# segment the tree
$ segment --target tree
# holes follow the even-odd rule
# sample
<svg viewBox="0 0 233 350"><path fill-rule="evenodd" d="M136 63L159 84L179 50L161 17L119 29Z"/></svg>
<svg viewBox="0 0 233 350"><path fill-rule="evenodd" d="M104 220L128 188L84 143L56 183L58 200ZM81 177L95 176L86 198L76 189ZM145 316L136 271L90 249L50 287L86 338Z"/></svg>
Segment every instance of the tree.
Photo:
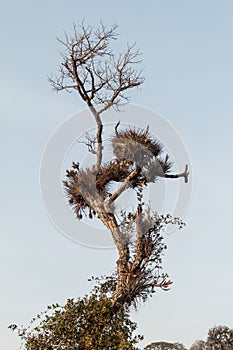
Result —
<svg viewBox="0 0 233 350"><path fill-rule="evenodd" d="M96 135L87 135L86 144L89 152L95 155L95 162L93 166L83 169L78 162L73 162L72 169L67 171L67 178L63 182L69 202L79 220L86 218L92 219L96 216L110 232L118 252L118 258L115 273L107 279L108 290L104 293L104 301L111 317L105 314L101 316L107 320L114 319L119 313L121 321L120 327L124 328L130 305L136 306L139 300L145 301L158 288L168 290L171 282L166 274L161 272L162 268L162 256L167 246L163 243L162 230L168 224L176 224L180 229L184 225L181 219L159 215L150 208L149 204L144 202L144 190L149 183L153 183L160 177L173 179L183 177L186 183L188 179L188 165L181 174L170 174L171 164L168 155L163 156L164 148L149 131L149 126L144 130L130 127L125 129L121 127L119 121L115 126L114 135L111 140L114 158L103 164L103 154L104 150L102 114L112 108L118 111L129 99L127 91L141 85L144 80L140 71L136 69L141 60L140 51L135 48L135 44L126 46L126 50L118 55L113 53L111 45L118 37L116 24L107 29L102 22L96 30L83 22L78 28L74 25L74 32L72 36L65 34L64 40L59 40L64 50L61 54L62 60L58 76L52 76L48 79L55 91L77 92L88 108L93 117L96 124ZM122 211L120 221L115 212L114 202L128 189L135 195L136 211ZM46 318L39 328L35 339L44 339L47 335L47 325L51 328L57 315L61 324L60 315L66 315L72 303L68 303L60 313L55 312L50 318ZM91 301L102 304L102 294L98 294L93 298L79 300L75 306L79 306L83 302L88 304L88 308L81 308L81 315L87 315ZM76 323L77 336L80 341L73 348L81 349L82 338L86 333L78 332ZM98 349L116 349L103 345L97 345ZM111 186L113 182L118 184L117 190L113 190ZM85 322L86 332L90 332L90 324ZM92 324L95 319L96 306L91 303L94 307ZM131 333L125 332L125 339L130 339ZM113 334L117 335L118 329L113 327ZM34 339L33 332L27 339ZM52 336L49 329L48 337ZM97 339L95 334L92 339ZM85 349L89 349L85 343ZM53 345L57 344L55 339Z"/></svg>
<svg viewBox="0 0 233 350"><path fill-rule="evenodd" d="M186 350L186 349L183 344L179 343L172 343L166 342L160 341L162 342L156 342L152 343L144 348L144 350Z"/></svg>
<svg viewBox="0 0 233 350"><path fill-rule="evenodd" d="M102 113L111 108L118 110L129 98L126 94L127 90L140 86L144 81L140 71L135 70L140 61L140 51L135 49L135 44L126 48L125 52L114 56L109 43L117 38L116 25L108 29L101 23L100 27L96 30L83 24L79 28L79 33L74 25L74 36L65 35L65 41L60 40L65 50L62 54L62 61L59 77L48 79L56 91L76 91L88 107L94 118L97 128L96 135L87 139L87 147L96 157L96 161L92 168L81 169L78 163L73 162L73 169L67 171L67 178L64 182L69 201L79 219L88 214L90 219L97 215L104 225L111 233L119 255L117 263L117 282L113 297L114 304L126 303L130 305L140 298L144 299L154 291L156 287L167 289L171 283L164 274L160 275L161 254L165 248L160 233L162 226L172 222L182 227L183 223L178 219L172 220L171 216L165 217L152 214L143 201L143 189L151 182L155 182L158 177L173 178L183 177L188 182L188 168L181 174L170 174L171 165L168 155L164 158L162 157L163 147L149 132L149 127L145 130L138 130L134 128L119 130L119 122L115 127L115 134L112 139L112 145L115 159L103 164L103 143L102 139L103 127L101 117ZM123 192L131 187L137 194L137 212L122 213L122 220L120 224L114 212L114 202ZM113 181L120 184L115 192L111 192L111 185ZM137 233L132 240L133 232Z"/></svg>
<svg viewBox="0 0 233 350"><path fill-rule="evenodd" d="M133 335L137 325L129 320L129 311L123 307L118 308L117 312L113 312L111 300L106 294L109 287L109 280L93 289L91 295L76 299L69 299L66 304L62 306L55 304L48 306L47 310L38 315L32 321L28 327L19 328L15 325L9 326L13 330L17 329L18 333L22 340L22 344L28 350L52 350L56 349L77 350L94 350L98 349L107 350L117 350L121 349L128 350L136 349L134 345L143 337Z"/></svg>
<svg viewBox="0 0 233 350"><path fill-rule="evenodd" d="M190 350L206 350L206 342L202 340L197 340L190 348Z"/></svg>
<svg viewBox="0 0 233 350"><path fill-rule="evenodd" d="M226 326L221 325L212 328L209 330L207 340L207 345L206 349L209 350L228 350L233 349L233 330Z"/></svg>

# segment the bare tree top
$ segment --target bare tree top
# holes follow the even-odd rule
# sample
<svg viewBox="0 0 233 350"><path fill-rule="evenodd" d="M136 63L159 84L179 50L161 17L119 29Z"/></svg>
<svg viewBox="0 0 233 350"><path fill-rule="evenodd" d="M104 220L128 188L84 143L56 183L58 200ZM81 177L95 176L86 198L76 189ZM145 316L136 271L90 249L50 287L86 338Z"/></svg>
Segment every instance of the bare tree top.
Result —
<svg viewBox="0 0 233 350"><path fill-rule="evenodd" d="M111 43L118 38L117 25L112 25L109 29L101 22L97 29L87 25L83 22L77 27L73 24L73 35L65 34L64 40L58 39L63 46L63 51L61 52L62 62L57 76L48 78L54 90L59 91L65 90L71 92L75 89L94 114L99 114L111 107L118 110L121 105L127 102L129 98L126 93L126 90L137 87L143 83L144 79L140 71L136 69L137 64L141 62L141 54L139 50L135 48L135 43L131 45L127 45L125 51L117 55L112 52Z"/></svg>

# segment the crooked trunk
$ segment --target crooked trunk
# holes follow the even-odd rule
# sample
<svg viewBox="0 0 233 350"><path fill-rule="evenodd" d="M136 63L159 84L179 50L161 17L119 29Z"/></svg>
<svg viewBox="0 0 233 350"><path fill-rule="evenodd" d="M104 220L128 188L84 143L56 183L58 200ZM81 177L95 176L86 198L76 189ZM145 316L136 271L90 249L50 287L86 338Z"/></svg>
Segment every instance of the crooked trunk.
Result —
<svg viewBox="0 0 233 350"><path fill-rule="evenodd" d="M110 213L102 212L98 212L99 217L105 226L111 231L114 242L117 248L119 257L117 263L117 282L115 290L113 296L113 300L114 304L118 304L123 305L126 296L125 293L127 290L127 283L129 272L129 265L130 253L127 240L125 235L120 230L115 217L114 214Z"/></svg>

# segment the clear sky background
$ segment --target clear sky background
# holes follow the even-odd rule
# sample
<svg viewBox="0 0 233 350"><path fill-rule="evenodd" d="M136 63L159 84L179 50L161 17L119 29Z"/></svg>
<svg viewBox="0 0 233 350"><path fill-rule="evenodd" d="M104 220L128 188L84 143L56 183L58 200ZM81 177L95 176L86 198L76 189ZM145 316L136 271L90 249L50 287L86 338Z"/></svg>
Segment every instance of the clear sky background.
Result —
<svg viewBox="0 0 233 350"><path fill-rule="evenodd" d="M133 314L145 339L140 346L161 340L182 342L188 347L197 339L205 339L209 328L222 323L233 328L233 282L232 278L233 256L232 208L233 188L232 184L233 108L233 0L181 0L115 1L41 0L1 1L0 61L1 117L1 223L0 266L1 285L0 292L0 349L13 350L18 347L18 337L6 329L10 323L27 324L30 319L52 302L64 303L66 299L87 293L91 287L86 279L92 275L109 274L114 266L117 253L113 250L97 250L85 248L65 238L51 223L44 210L40 195L39 180L40 159L45 145L51 134L64 119L85 107L76 95L53 93L45 76L57 71L60 60L58 53L60 47L55 38L62 36L63 30L71 31L73 22L78 24L85 16L87 24L96 25L101 18L107 26L115 22L120 25L121 41L137 42L143 53L146 79L141 91L133 94L132 102L148 107L161 113L174 125L181 135L191 156L193 169L193 192L192 199L186 218L187 228L166 238L169 247L165 259L165 269L175 283L169 292L160 292Z"/></svg>

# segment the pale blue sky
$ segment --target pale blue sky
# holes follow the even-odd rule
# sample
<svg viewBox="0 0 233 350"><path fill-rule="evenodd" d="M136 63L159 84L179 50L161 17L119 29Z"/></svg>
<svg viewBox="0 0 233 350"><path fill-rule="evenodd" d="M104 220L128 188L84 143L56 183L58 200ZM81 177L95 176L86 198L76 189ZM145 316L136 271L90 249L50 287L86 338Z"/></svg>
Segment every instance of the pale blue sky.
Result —
<svg viewBox="0 0 233 350"><path fill-rule="evenodd" d="M85 17L87 23L95 25L102 19L106 24L119 23L121 35L120 42L136 41L143 53L146 80L140 92L133 93L132 102L148 107L161 113L174 125L181 135L191 156L194 175L192 201L185 219L188 228L166 238L168 245L165 260L166 269L174 283L170 292L164 293L160 292L133 315L146 339L141 346L157 340L178 341L188 346L197 339L206 337L208 328L221 323L233 327L233 283L232 278L233 256L232 208L233 188L232 184L233 74L233 2L229 0L203 0L107 1L41 0L1 1L0 23L1 61L1 157L1 229L0 260L1 281L0 302L0 348L6 350L17 349L18 339L6 329L10 323L26 324L35 315L51 302L64 302L67 298L82 295L89 290L88 276L112 272L117 253L111 250L104 251L85 248L70 241L58 232L47 217L41 201L39 185L39 167L43 148L54 129L66 118L84 107L78 97L74 95L52 93L45 76L56 71L59 63L57 36L61 36L63 29L70 31L74 20L77 24Z"/></svg>

